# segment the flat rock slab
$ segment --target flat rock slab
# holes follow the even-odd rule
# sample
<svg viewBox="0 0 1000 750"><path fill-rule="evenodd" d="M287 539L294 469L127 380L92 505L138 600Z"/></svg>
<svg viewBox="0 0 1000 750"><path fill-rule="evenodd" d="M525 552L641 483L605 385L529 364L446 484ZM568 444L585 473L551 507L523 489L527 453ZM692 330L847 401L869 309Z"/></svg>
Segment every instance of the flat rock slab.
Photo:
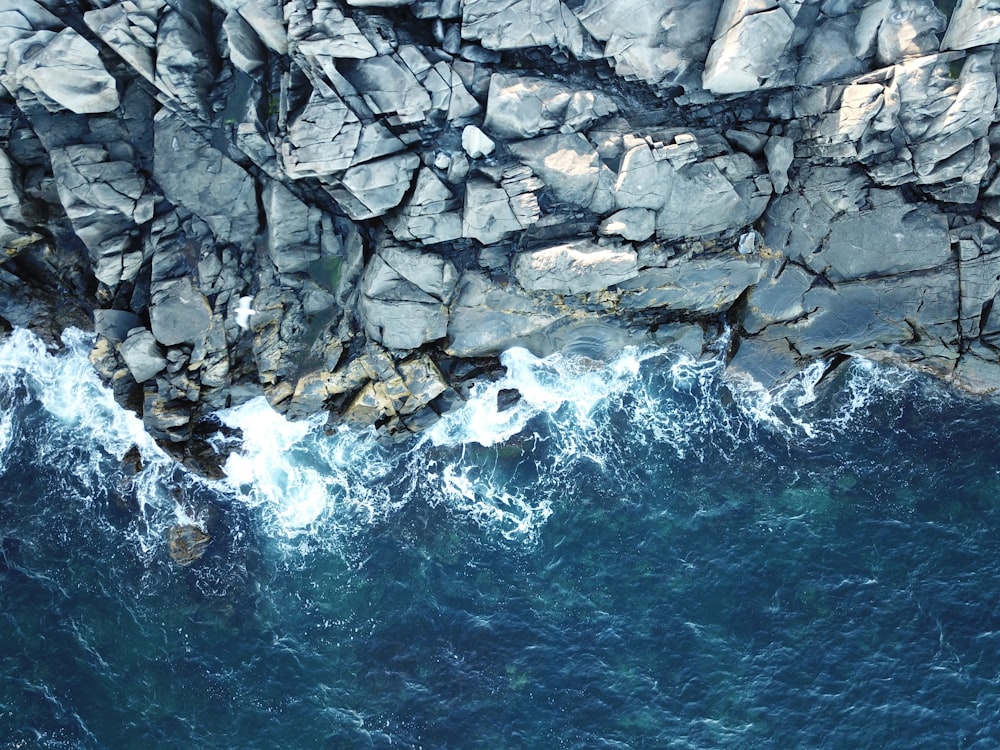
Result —
<svg viewBox="0 0 1000 750"><path fill-rule="evenodd" d="M513 272L521 286L529 291L549 291L561 294L579 294L601 290L635 277L638 272L637 254L630 245L612 245L602 246L587 240L573 242L519 253L513 263Z"/></svg>

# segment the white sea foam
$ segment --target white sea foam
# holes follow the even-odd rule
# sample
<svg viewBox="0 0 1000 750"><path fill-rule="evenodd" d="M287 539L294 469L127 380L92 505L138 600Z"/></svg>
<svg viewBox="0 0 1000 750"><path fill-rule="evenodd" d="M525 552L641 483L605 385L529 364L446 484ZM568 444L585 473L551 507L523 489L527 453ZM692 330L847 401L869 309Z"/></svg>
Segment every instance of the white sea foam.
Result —
<svg viewBox="0 0 1000 750"><path fill-rule="evenodd" d="M502 354L506 375L494 382L477 384L466 404L446 415L425 434L401 446L382 447L372 429L323 431L324 414L299 422L288 421L258 399L219 414L224 423L242 430L242 443L226 462L226 480L211 487L258 511L267 532L294 543L356 533L413 501L445 506L455 514L511 539L530 539L553 513L586 487L587 477L606 477L612 485L637 480L629 446L642 446L654 457L665 447L680 456L728 455L762 429L794 442L834 436L864 416L870 402L900 385L901 372L863 360L851 360L836 389L836 402L826 404L820 384L828 366L818 361L781 386L770 390L751 382L725 381L724 339L715 358L698 359L680 351L626 349L605 363L557 353L541 359L520 348ZM58 429L71 432L80 443L99 449L85 455L76 472L84 484L102 481L101 455L121 459L134 444L140 448L145 468L133 481L150 533L141 543L151 551L162 541L154 536L169 522L201 522L194 509L178 504L168 488L207 483L177 468L143 431L140 419L118 407L89 364L90 335L68 330L63 351L54 353L26 331L16 331L0 345L0 377L17 380L53 417ZM8 413L0 414L0 462L15 430ZM521 399L502 412L496 403L501 389L517 389ZM733 404L726 405L723 392L732 392Z"/></svg>
<svg viewBox="0 0 1000 750"><path fill-rule="evenodd" d="M650 355L631 348L625 350L607 364L556 353L540 359L524 348L511 348L500 357L507 373L497 381L477 386L464 406L447 414L429 430L428 437L437 446L471 443L489 446L501 443L522 432L534 416L544 413L553 418L567 419L583 430L592 425L591 416L596 406L613 394L622 392L634 382L642 361ZM500 390L516 389L521 399L505 411L498 410L497 399Z"/></svg>

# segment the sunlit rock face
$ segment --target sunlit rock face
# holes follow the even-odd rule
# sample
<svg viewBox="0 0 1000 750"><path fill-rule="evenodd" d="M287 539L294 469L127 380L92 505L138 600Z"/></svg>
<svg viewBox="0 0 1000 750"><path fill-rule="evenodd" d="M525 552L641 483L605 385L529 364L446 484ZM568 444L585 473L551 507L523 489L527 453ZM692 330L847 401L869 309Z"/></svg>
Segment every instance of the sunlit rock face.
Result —
<svg viewBox="0 0 1000 750"><path fill-rule="evenodd" d="M55 329L71 309L91 317L97 330L94 365L160 441L185 443L211 412L263 394L276 409L296 417L327 410L331 420L376 424L385 435L418 431L460 401L463 381L500 372L496 356L515 345L556 350L571 324L611 346L669 344L678 325L689 348L729 329L731 366L768 384L816 360L855 353L907 362L983 392L997 387L1000 184L994 157L1000 11L980 0L936 4L930 0L685 0L664 4L619 0L414 0L109 0L96 5L27 0L0 11L0 235L5 319Z"/></svg>

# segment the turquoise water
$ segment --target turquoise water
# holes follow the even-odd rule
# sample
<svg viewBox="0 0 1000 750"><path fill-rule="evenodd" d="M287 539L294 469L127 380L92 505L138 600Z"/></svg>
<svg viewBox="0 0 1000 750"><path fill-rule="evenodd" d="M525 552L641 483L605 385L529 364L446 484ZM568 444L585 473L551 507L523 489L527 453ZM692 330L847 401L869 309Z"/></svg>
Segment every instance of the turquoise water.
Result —
<svg viewBox="0 0 1000 750"><path fill-rule="evenodd" d="M1000 745L1000 508L995 401L965 398L921 377L857 360L821 382L817 367L780 393L767 394L724 379L719 361L696 362L677 352L630 352L601 368L514 351L507 354L508 382L480 389L467 407L418 440L387 449L363 431L324 435L319 424L286 424L256 403L222 416L246 432L226 482L206 483L172 466L98 385L86 366L86 336L70 335L66 352L54 356L20 331L0 347L0 748L433 748L993 748ZM163 534L177 520L196 520L214 536L205 559L185 570L168 560ZM131 486L121 474L121 456L137 442L146 467ZM496 413L495 390L515 384L525 396L513 410Z"/></svg>

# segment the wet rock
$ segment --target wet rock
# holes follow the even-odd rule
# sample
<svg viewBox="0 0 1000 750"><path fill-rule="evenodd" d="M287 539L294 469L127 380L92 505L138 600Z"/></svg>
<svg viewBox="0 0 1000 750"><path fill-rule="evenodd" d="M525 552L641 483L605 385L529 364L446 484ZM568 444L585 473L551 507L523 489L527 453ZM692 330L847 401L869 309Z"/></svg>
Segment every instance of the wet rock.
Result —
<svg viewBox="0 0 1000 750"><path fill-rule="evenodd" d="M188 566L203 557L211 540L210 536L197 526L190 524L172 526L168 531L167 538L169 555L174 562L183 567Z"/></svg>

